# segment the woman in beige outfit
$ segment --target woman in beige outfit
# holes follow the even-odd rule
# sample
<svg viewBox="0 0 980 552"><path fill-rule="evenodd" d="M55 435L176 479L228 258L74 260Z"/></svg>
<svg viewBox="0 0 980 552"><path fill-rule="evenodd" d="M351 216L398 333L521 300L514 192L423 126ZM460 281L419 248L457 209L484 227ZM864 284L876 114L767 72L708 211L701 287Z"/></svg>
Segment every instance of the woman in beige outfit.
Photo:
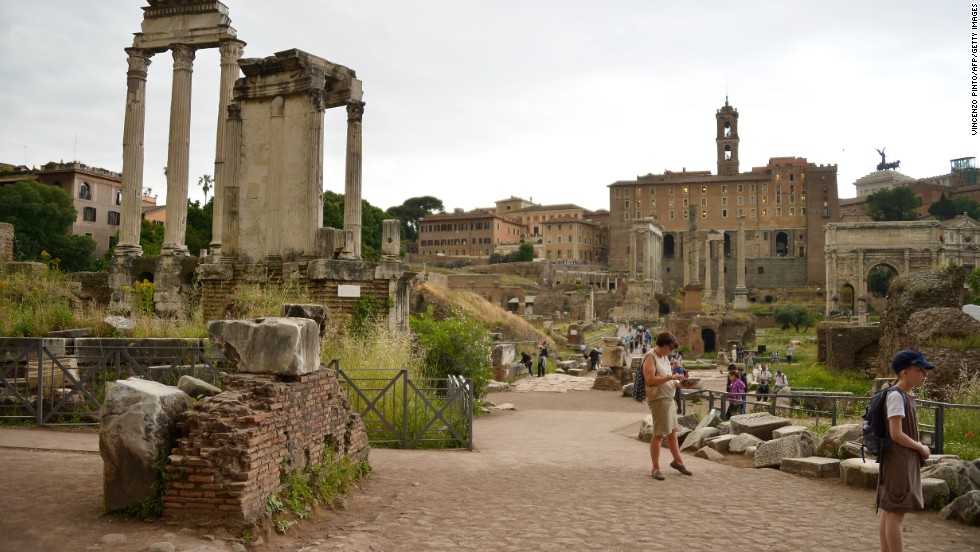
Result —
<svg viewBox="0 0 980 552"><path fill-rule="evenodd" d="M642 367L647 401L653 420L653 436L650 442L650 452L652 463L652 477L658 480L665 480L659 461L662 438L666 436L669 449L673 458L670 466L684 475L693 475L683 464L678 445L676 414L673 401L675 388L684 377L680 374L672 374L669 358L670 353L679 346L673 335L666 331L657 335L654 348L644 356Z"/></svg>

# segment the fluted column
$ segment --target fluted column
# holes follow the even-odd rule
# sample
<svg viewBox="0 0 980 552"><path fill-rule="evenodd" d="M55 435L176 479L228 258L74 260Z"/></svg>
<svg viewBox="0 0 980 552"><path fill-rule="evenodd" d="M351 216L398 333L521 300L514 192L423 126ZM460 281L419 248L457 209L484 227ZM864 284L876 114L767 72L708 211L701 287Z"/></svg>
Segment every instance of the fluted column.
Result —
<svg viewBox="0 0 980 552"><path fill-rule="evenodd" d="M365 102L353 100L347 103L348 119L347 145L344 212L344 229L352 231L354 244L350 249L356 258L361 258L361 231L362 223L361 200L362 184L361 180L362 168L362 119Z"/></svg>
<svg viewBox="0 0 980 552"><path fill-rule="evenodd" d="M704 288L703 295L704 299L709 300L713 297L712 279L711 270L712 269L711 264L713 245L713 240L705 240L705 269Z"/></svg>
<svg viewBox="0 0 980 552"><path fill-rule="evenodd" d="M717 304L723 306L727 303L726 299L725 284L724 259L725 259L724 248L725 241L723 232L722 238L718 243L717 249L718 247L717 256L718 260L717 269L718 278L717 293Z"/></svg>
<svg viewBox="0 0 980 552"><path fill-rule="evenodd" d="M736 282L734 308L738 310L747 310L748 306L747 290L745 282L745 258L746 254L745 233L745 217L743 215L738 217L738 223L737 246L736 257L737 261L736 266Z"/></svg>
<svg viewBox="0 0 980 552"><path fill-rule="evenodd" d="M864 266L864 250L857 250L857 287L855 290L855 309L859 315L866 312L866 278Z"/></svg>
<svg viewBox="0 0 980 552"><path fill-rule="evenodd" d="M312 110L311 122L308 128L308 156L309 164L307 168L308 176L307 202L309 211L307 215L310 224L306 238L308 243L304 251L311 255L317 250L316 243L317 232L323 225L323 158L324 112L326 108L326 99L323 89L316 89L309 92L310 106Z"/></svg>
<svg viewBox="0 0 980 552"><path fill-rule="evenodd" d="M630 232L629 236L629 241L630 253L628 258L629 262L629 276L630 280L635 280L637 275L636 265L637 261L636 249L637 245L636 230Z"/></svg>
<svg viewBox="0 0 980 552"><path fill-rule="evenodd" d="M240 250L240 231L239 220L241 195L240 190L239 175L242 141L242 130L241 107L238 102L231 102L227 109L227 119L225 149L225 164L222 209L222 251L224 255L236 256Z"/></svg>
<svg viewBox="0 0 980 552"><path fill-rule="evenodd" d="M216 258L220 256L222 243L225 191L227 181L226 172L226 150L225 146L227 119L227 108L231 99L234 84L239 75L238 61L242 55L245 43L238 40L222 40L219 47L221 66L216 141L213 191L212 226L212 239L210 243L210 254Z"/></svg>
<svg viewBox="0 0 980 552"><path fill-rule="evenodd" d="M172 45L173 65L173 77L167 173L167 195L165 231L163 248L164 252L187 253L185 242L189 172L189 149L191 113L191 98L193 63L195 56L194 48L181 44Z"/></svg>
<svg viewBox="0 0 980 552"><path fill-rule="evenodd" d="M144 157L145 103L147 71L152 53L136 48L127 48L129 69L127 75L127 94L124 124L122 177L122 200L120 220L120 239L115 251L124 254L141 255L142 251L139 244L141 220L141 204Z"/></svg>

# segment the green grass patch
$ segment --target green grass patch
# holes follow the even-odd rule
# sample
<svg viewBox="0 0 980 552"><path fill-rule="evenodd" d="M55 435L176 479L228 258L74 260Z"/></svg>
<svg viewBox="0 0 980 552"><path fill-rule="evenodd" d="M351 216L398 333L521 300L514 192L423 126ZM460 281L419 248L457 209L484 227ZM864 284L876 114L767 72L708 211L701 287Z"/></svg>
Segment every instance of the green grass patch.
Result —
<svg viewBox="0 0 980 552"><path fill-rule="evenodd" d="M794 364L779 363L770 368L773 373L778 369L783 371L787 376L790 387L812 387L821 388L826 391L841 392L849 392L859 396L867 395L870 391L872 382L864 377L860 372L848 370L840 372L832 372L822 363L800 364L794 362Z"/></svg>
<svg viewBox="0 0 980 552"><path fill-rule="evenodd" d="M267 513L277 531L284 532L297 521L310 517L319 505L330 505L337 498L346 494L358 480L370 473L371 467L367 461L358 461L338 454L328 445L323 450L323 455L320 463L291 471L282 471L280 491L269 496L266 502Z"/></svg>
<svg viewBox="0 0 980 552"><path fill-rule="evenodd" d="M973 334L961 337L937 336L930 339L928 343L929 347L934 348L958 350L971 350L980 349L980 334Z"/></svg>

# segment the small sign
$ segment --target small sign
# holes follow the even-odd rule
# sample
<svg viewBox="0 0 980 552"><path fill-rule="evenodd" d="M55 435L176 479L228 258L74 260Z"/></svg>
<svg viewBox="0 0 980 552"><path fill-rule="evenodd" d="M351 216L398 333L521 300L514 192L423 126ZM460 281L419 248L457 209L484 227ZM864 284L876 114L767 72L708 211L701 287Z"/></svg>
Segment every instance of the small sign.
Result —
<svg viewBox="0 0 980 552"><path fill-rule="evenodd" d="M361 296L360 290L361 290L360 285L338 285L338 297L349 297L356 298Z"/></svg>
<svg viewBox="0 0 980 552"><path fill-rule="evenodd" d="M570 329L572 330L569 330L569 334L572 335L577 335L578 333L578 331L574 329Z"/></svg>

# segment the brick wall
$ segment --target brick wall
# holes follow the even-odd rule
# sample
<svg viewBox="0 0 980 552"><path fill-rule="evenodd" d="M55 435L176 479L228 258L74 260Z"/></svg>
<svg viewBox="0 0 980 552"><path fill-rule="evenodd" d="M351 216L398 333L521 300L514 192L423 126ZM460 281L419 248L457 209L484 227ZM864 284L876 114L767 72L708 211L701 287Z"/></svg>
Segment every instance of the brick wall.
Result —
<svg viewBox="0 0 980 552"><path fill-rule="evenodd" d="M0 223L0 264L13 261L14 228L12 224L6 223Z"/></svg>
<svg viewBox="0 0 980 552"><path fill-rule="evenodd" d="M340 454L359 460L366 460L370 450L363 423L358 415L352 412L346 394L339 385L336 372L323 368L288 382L271 375L235 374L226 377L222 394L199 401L193 410L183 413L178 421L179 440L170 457L166 470L168 475L163 495L165 516L172 519L198 517L251 524L263 515L269 495L281 489L280 476L321 461L324 446L329 445Z"/></svg>

